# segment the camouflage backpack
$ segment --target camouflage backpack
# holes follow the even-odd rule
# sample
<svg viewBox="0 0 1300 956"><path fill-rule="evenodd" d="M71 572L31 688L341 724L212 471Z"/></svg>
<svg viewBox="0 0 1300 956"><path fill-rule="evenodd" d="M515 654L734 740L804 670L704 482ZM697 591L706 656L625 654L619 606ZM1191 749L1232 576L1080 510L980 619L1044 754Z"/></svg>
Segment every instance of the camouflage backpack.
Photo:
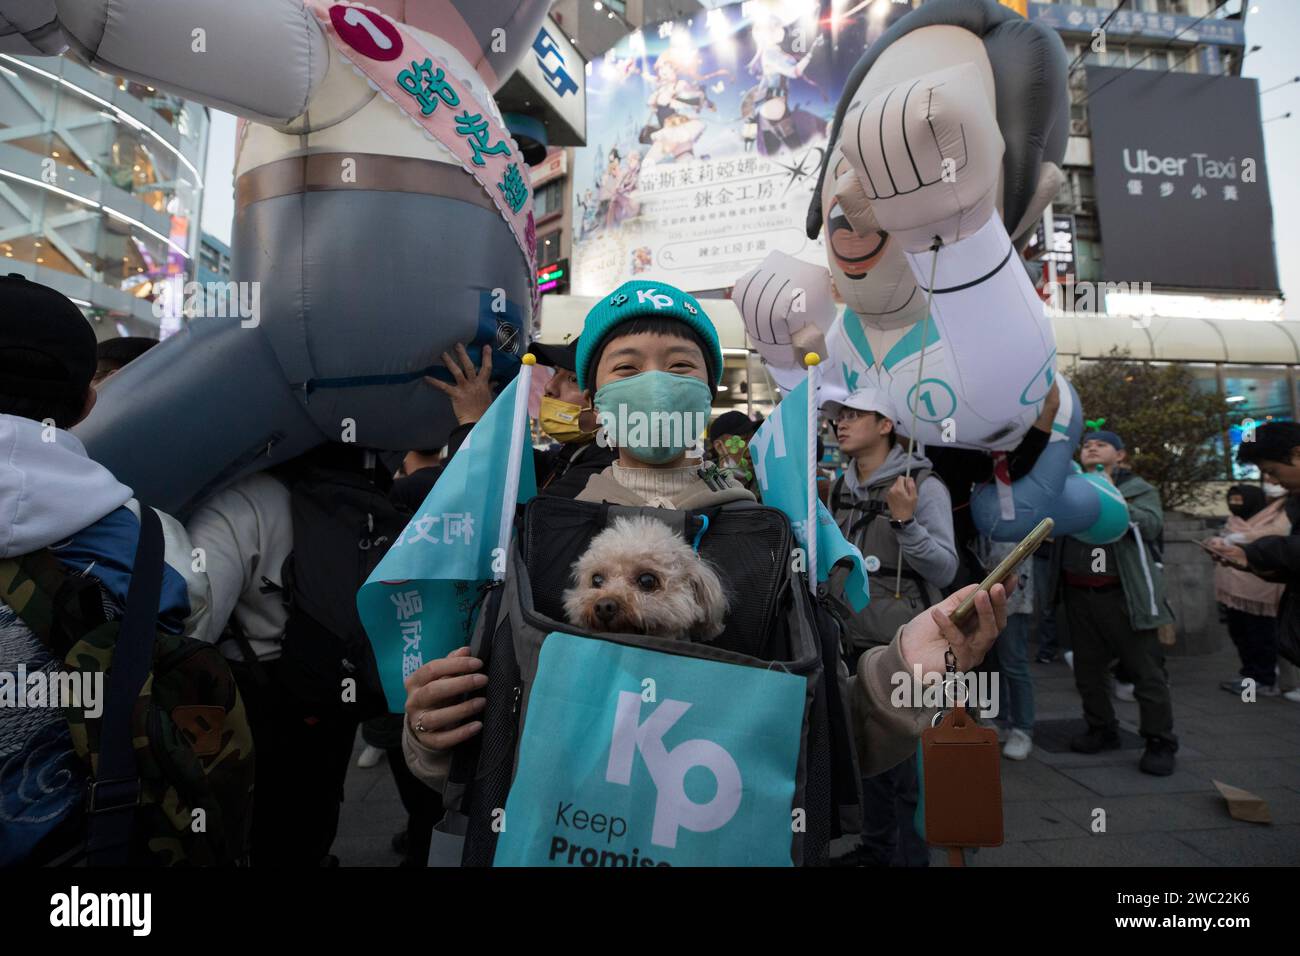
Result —
<svg viewBox="0 0 1300 956"><path fill-rule="evenodd" d="M72 574L47 550L0 562L0 597L63 663L67 672L101 684L99 716L89 717L84 707L64 706L74 750L89 770L84 851L90 865L172 866L237 864L246 860L251 820L254 760L250 727L233 676L216 646L156 630L156 618L162 569L162 536L157 514L143 506L139 544L124 617L106 621L99 584L91 576ZM65 863L80 857L80 846L63 855Z"/></svg>

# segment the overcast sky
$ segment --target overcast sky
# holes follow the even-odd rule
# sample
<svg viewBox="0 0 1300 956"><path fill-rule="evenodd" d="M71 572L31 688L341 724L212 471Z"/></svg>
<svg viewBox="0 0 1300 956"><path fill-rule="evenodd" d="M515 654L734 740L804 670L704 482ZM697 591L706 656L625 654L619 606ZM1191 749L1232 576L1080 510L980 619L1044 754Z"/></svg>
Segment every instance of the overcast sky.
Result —
<svg viewBox="0 0 1300 956"><path fill-rule="evenodd" d="M1300 73L1300 0L1253 0L1247 20L1247 45L1260 45L1263 49L1246 57L1243 74L1259 79L1267 154L1266 161L1274 212L1274 226L1281 286L1288 299L1284 317L1300 322L1300 84L1288 82ZM213 110L202 221L205 230L229 244L233 210L232 174L235 140L235 118ZM1277 118L1288 112L1294 114L1288 119ZM1262 92L1283 84L1289 84L1267 93ZM1202 241L1216 241L1207 235Z"/></svg>
<svg viewBox="0 0 1300 956"><path fill-rule="evenodd" d="M1264 121L1267 167L1274 214L1274 229L1281 287L1288 300L1285 309L1285 319L1300 320L1300 151L1300 84L1289 82L1300 74L1300 3L1295 0L1255 0L1246 21L1248 46L1260 45L1262 50L1248 55L1243 64L1243 75L1258 78L1261 92L1261 116ZM1294 114L1288 119L1277 118L1288 112ZM1266 91L1281 84L1288 84L1271 92ZM1213 237L1205 237L1205 241L1215 241Z"/></svg>

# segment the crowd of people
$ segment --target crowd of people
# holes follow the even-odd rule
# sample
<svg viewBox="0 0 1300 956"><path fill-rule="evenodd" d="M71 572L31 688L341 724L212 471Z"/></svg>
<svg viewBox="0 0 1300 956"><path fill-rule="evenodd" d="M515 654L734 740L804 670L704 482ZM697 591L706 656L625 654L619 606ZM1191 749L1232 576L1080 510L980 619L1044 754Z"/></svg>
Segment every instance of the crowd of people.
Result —
<svg viewBox="0 0 1300 956"><path fill-rule="evenodd" d="M1159 629L1174 623L1161 580L1163 512L1157 490L1127 467L1126 443L1116 431L1092 431L1079 450L1082 467L1103 472L1128 503L1131 527L1120 540L1101 546L1061 536L1018 567L1016 578L977 593L973 621L958 628L950 615L1012 546L981 538L968 513L972 488L993 476L987 455L950 448L924 448L897 434L900 416L885 393L864 388L820 409L840 460L818 490L843 535L864 557L872 600L860 611L843 599L848 569L835 568L826 586L840 622L863 798L862 841L839 862L862 865L926 865L930 855L914 824L918 785L915 744L934 711L891 701L892 678L899 672L992 669L1000 674L997 724L1005 759L1025 760L1034 748L1034 670L1065 655L1072 669L1087 729L1070 741L1073 750L1090 755L1121 746L1112 695L1137 700L1145 749L1138 768L1148 774L1173 774L1178 743ZM488 676L468 647L424 664L407 678L405 713L392 716L364 676L365 640L351 596L431 490L494 400L491 348L474 357L462 347L441 357L451 381L427 380L446 395L457 422L445 447L392 455L328 444L283 467L254 474L214 493L181 520L161 514L165 551L156 629L218 647L237 685L255 753L256 788L251 801L246 860L255 866L328 866L357 728L367 743L366 766L386 757L409 820L393 841L408 866L424 866L455 748L482 732ZM671 288L652 304L619 290L593 308L579 337L565 346L534 344L530 351L549 373L537 418L544 439L533 454L538 494L615 505L701 511L763 498L749 444L761 423L733 410L712 420L705 441L601 440L600 410L620 404L642 413L708 416L724 365L717 333L698 301ZM68 432L95 405L97 383L141 348L138 343L98 345L76 306L53 290L12 276L0 280L0 559L13 575L32 554L51 554L67 578L92 582L93 624L125 624L143 505ZM1224 690L1300 698L1280 647L1295 649L1300 631L1300 537L1293 535L1300 484L1300 424L1263 425L1238 458L1257 465L1269 484L1233 486L1225 531L1205 544L1217 563L1215 590L1243 668ZM54 812L23 813L28 796L7 790L13 769L61 766L78 745L59 711L0 708L0 809L6 810L0 864L46 862L77 842L87 825L76 798L88 779L68 773L64 798L41 797ZM79 633L13 599L0 605L0 672L57 672ZM1008 458L1013 478L1028 471L1047 442L1057 405L1054 388L1039 419ZM336 688L352 674L358 694L340 705Z"/></svg>

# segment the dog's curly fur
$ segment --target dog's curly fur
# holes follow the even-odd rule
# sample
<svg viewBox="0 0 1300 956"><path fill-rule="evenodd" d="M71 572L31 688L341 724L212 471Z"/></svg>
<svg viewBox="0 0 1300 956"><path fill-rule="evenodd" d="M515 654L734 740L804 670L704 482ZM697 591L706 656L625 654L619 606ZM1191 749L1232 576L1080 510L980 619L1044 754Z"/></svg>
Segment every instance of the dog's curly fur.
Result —
<svg viewBox="0 0 1300 956"><path fill-rule="evenodd" d="M573 586L562 595L568 622L590 630L618 633L636 633L688 640L711 640L722 633L729 602L718 573L680 537L661 522L645 517L621 518L593 538L587 551L572 565Z"/></svg>

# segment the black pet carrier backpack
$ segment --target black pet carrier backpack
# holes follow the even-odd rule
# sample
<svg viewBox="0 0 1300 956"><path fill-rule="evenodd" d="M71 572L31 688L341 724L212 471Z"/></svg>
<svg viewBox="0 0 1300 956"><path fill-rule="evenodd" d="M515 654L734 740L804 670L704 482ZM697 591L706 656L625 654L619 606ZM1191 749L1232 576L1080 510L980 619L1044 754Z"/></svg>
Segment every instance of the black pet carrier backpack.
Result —
<svg viewBox="0 0 1300 956"><path fill-rule="evenodd" d="M623 507L542 496L527 504L503 583L488 590L470 644L488 676L482 731L455 750L444 794L447 815L434 834L430 865L540 865L641 866L661 864L818 865L827 860L830 840L861 828L860 783L849 720L848 673L842 662L839 622L809 594L806 575L792 569L795 540L783 512L746 502L693 511ZM573 563L617 517L650 516L680 533L717 570L732 601L723 634L709 642L680 641L643 635L597 633L567 624L561 604ZM654 718L656 706L677 715L711 709L756 735L770 687L787 702L793 718L768 728L785 743L787 780L772 777L770 762L746 776L729 750L709 739L669 740L667 711ZM638 825L609 804L556 795L554 787L580 784L614 793L639 774L659 787L672 764L683 782L691 782L677 757L707 763L715 756L713 797L706 801L708 773L697 772L696 793L678 806L660 802L634 817L653 817L653 831L635 836ZM691 858L689 848L703 840L720 840L727 826L744 828L752 850ZM591 704L602 696L603 662L621 674L630 659L639 668L621 692L610 689L608 710ZM697 690L691 702L675 700L684 681L659 679L641 677L646 674L685 674ZM726 699L728 687L745 687L747 699ZM585 763L573 750L590 751Z"/></svg>

